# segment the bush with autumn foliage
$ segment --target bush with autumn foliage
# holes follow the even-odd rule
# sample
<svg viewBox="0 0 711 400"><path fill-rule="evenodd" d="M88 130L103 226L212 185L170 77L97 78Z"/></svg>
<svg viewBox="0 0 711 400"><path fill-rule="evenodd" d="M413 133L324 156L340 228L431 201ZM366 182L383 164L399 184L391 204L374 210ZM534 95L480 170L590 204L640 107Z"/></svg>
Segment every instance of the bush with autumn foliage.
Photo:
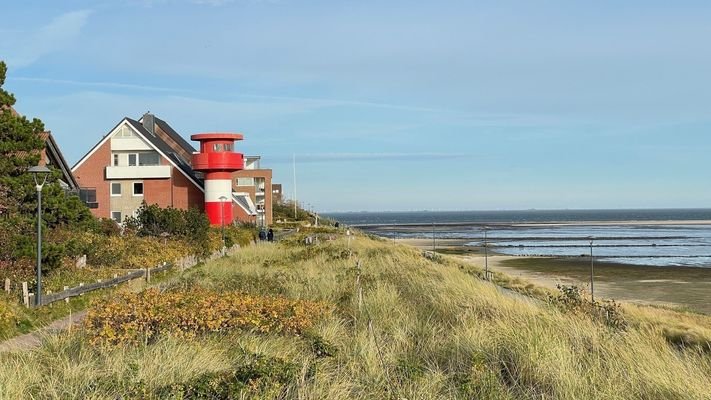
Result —
<svg viewBox="0 0 711 400"><path fill-rule="evenodd" d="M300 334L313 325L318 318L330 311L331 307L323 302L289 299L284 297L260 296L236 292L220 292L199 288L191 290L170 291L162 293L156 289L149 289L140 293L125 292L90 309L85 320L85 327L92 343L118 344L123 343L151 342L161 334L169 334L182 337L193 337L206 333L233 330L243 330L264 333L275 333Z"/></svg>

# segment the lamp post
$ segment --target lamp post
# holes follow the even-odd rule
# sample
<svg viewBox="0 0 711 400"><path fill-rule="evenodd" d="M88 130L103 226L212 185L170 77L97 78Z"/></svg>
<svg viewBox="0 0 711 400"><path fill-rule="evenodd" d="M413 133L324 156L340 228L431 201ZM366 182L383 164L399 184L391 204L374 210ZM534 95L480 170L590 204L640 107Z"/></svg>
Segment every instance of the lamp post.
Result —
<svg viewBox="0 0 711 400"><path fill-rule="evenodd" d="M593 238L591 237L589 238L590 248L590 263L591 261L590 270L590 279L591 295L591 299L593 303L594 301L594 268L593 247Z"/></svg>
<svg viewBox="0 0 711 400"><path fill-rule="evenodd" d="M225 248L225 234L224 213L224 204L227 199L228 198L224 196L220 196L218 199L220 200L220 212L221 218L222 240L222 252L224 256Z"/></svg>
<svg viewBox="0 0 711 400"><path fill-rule="evenodd" d="M488 282L489 279L488 260L488 250L487 233L487 229L488 229L485 225L483 228L484 237L484 241L485 261L485 278Z"/></svg>
<svg viewBox="0 0 711 400"><path fill-rule="evenodd" d="M28 169L28 170L33 176L38 197L37 214L37 279L35 301L35 306L41 306L41 257L42 253L41 218L42 210L41 212L42 189L44 184L45 184L50 171L46 166L35 166Z"/></svg>

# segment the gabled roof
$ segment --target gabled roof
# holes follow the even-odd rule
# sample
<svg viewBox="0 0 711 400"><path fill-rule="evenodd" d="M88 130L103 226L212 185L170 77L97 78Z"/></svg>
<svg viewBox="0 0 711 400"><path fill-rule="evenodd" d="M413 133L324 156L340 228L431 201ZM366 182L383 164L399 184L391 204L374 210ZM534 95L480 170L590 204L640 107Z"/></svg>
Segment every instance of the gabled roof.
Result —
<svg viewBox="0 0 711 400"><path fill-rule="evenodd" d="M65 181L71 190L79 190L79 185L70 168L59 148L51 132L46 132L46 152L51 161L53 166L59 168L63 175Z"/></svg>
<svg viewBox="0 0 711 400"><path fill-rule="evenodd" d="M126 121L148 141L161 152L177 167L203 190L203 180L197 176L190 165L185 162L181 157L176 154L174 149L170 146L158 136L150 133L140 122L126 117Z"/></svg>
<svg viewBox="0 0 711 400"><path fill-rule="evenodd" d="M154 116L155 123L175 141L179 145L189 154L191 154L197 151L194 147L172 128L168 123L163 120L159 118Z"/></svg>
<svg viewBox="0 0 711 400"><path fill-rule="evenodd" d="M50 162L50 164L62 172L64 182L65 182L69 189L76 190L79 188L78 183L73 175L71 170L58 145L50 131L46 131L38 134L39 138L42 139L45 144L45 153ZM13 107L9 107L11 113L15 116L21 116ZM29 155L27 151L19 151L14 154L21 156ZM40 159L40 163L44 162Z"/></svg>
<svg viewBox="0 0 711 400"><path fill-rule="evenodd" d="M199 178L188 164L177 155L170 146L157 136L149 133L141 123L128 117L125 117L115 126L83 157L72 167L72 171L76 170L82 164L101 146L109 140L118 127L125 122L134 129L137 133L174 166L197 187L204 192L203 180Z"/></svg>

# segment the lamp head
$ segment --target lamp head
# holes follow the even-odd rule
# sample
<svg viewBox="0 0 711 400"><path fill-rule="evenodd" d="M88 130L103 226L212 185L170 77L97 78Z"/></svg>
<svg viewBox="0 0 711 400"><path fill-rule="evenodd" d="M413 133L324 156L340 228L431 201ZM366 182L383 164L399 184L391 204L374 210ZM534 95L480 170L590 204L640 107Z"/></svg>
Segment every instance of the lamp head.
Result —
<svg viewBox="0 0 711 400"><path fill-rule="evenodd" d="M36 185L38 186L38 190L41 190L41 186L46 182L47 177L51 170L45 166L32 166L27 171L32 174ZM42 183L38 183L40 179L42 179Z"/></svg>

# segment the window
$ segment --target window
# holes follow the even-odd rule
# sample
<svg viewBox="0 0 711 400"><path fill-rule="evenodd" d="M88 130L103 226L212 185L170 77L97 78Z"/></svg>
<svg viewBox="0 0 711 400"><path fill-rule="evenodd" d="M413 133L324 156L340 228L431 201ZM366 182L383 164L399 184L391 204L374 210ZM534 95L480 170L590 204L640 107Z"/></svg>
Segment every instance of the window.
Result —
<svg viewBox="0 0 711 400"><path fill-rule="evenodd" d="M128 165L131 166L136 166L137 164L137 154L128 154Z"/></svg>
<svg viewBox="0 0 711 400"><path fill-rule="evenodd" d="M133 185L133 196L143 196L143 189L144 191L143 183L141 182L134 182Z"/></svg>
<svg viewBox="0 0 711 400"><path fill-rule="evenodd" d="M158 152L147 152L143 153L138 153L138 165L143 166L156 166L160 164L160 158Z"/></svg>
<svg viewBox="0 0 711 400"><path fill-rule="evenodd" d="M124 125L125 126L122 126L118 132L117 131L116 137L133 137L134 135L132 130L128 127Z"/></svg>
<svg viewBox="0 0 711 400"><path fill-rule="evenodd" d="M216 152L222 152L223 150L223 144L218 144L220 143L213 145L213 151Z"/></svg>
<svg viewBox="0 0 711 400"><path fill-rule="evenodd" d="M117 182L113 182L115 183L111 183L111 196L121 196L121 183Z"/></svg>
<svg viewBox="0 0 711 400"><path fill-rule="evenodd" d="M119 154L113 154L113 166L118 166L119 164Z"/></svg>
<svg viewBox="0 0 711 400"><path fill-rule="evenodd" d="M115 222L120 223L122 222L122 213L119 211L112 211L111 214L111 220L112 218Z"/></svg>
<svg viewBox="0 0 711 400"><path fill-rule="evenodd" d="M224 151L229 152L231 152L233 149L233 144L224 144Z"/></svg>
<svg viewBox="0 0 711 400"><path fill-rule="evenodd" d="M86 203L95 203L97 202L96 197L96 189L94 188L80 188L79 193L79 199Z"/></svg>
<svg viewBox="0 0 711 400"><path fill-rule="evenodd" d="M254 178L237 178L236 181L237 186L253 186L254 184Z"/></svg>

